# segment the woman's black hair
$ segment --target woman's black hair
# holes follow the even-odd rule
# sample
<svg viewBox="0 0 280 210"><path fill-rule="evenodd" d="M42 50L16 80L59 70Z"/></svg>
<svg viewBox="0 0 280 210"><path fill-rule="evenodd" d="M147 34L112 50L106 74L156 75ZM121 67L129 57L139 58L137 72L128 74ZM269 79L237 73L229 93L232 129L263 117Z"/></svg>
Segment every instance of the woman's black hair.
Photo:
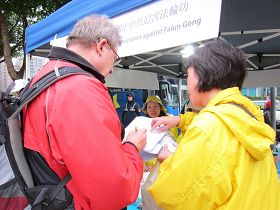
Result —
<svg viewBox="0 0 280 210"><path fill-rule="evenodd" d="M241 89L245 78L247 74L246 67L246 61L245 57L243 53L240 49L234 47L228 43L224 41L220 40L215 40L207 43L202 47L195 50L193 55L189 56L185 61L186 68L192 66L195 72L199 78L198 87L198 91L203 92L209 91L214 88L226 89L232 87L238 87Z"/></svg>

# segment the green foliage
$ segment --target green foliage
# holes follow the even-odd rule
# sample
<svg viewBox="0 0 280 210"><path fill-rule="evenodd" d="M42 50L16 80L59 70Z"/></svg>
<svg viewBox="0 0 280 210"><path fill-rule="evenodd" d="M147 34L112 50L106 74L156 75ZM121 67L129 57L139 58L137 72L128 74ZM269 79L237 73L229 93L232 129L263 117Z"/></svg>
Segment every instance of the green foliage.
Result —
<svg viewBox="0 0 280 210"><path fill-rule="evenodd" d="M65 4L69 2L69 0L0 0L0 11L4 18L5 19L9 34L10 44L13 56L15 56L23 53L24 43L24 31L26 27L35 23L46 17L59 8ZM3 46L2 39L0 39L0 59L3 55Z"/></svg>

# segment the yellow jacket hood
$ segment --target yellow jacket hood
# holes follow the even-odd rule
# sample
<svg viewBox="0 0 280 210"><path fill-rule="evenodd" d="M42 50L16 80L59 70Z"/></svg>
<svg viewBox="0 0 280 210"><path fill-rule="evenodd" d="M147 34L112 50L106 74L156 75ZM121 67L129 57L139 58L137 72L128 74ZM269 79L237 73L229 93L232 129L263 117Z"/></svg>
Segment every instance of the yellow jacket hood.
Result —
<svg viewBox="0 0 280 210"><path fill-rule="evenodd" d="M223 121L223 122L236 137L236 138L243 146L254 158L258 160L262 160L270 150L270 145L274 143L275 133L273 129L269 125L262 123L264 122L263 115L259 107L254 104L247 98L241 95L239 89L235 87L224 90L218 93L208 104L201 112L201 114L204 112L210 112L214 114ZM255 116L255 118L249 115L246 111L239 107L233 104L241 105L245 109Z"/></svg>

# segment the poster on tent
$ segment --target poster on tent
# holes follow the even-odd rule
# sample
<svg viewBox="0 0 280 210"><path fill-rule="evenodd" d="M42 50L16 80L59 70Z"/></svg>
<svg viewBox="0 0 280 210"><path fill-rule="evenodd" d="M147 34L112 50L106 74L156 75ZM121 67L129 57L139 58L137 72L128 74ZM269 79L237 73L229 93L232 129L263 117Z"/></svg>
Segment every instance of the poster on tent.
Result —
<svg viewBox="0 0 280 210"><path fill-rule="evenodd" d="M162 1L159 1L149 4L116 17L113 20L115 24L120 26L123 42L118 52L121 57L143 53L183 45L216 37L218 38L221 8L221 0L166 0Z"/></svg>

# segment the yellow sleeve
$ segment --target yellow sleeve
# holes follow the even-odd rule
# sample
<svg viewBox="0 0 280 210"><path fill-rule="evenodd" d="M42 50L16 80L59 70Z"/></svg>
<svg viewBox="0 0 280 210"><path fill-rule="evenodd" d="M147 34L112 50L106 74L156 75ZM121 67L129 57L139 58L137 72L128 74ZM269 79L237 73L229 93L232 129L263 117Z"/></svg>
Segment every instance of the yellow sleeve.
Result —
<svg viewBox="0 0 280 210"><path fill-rule="evenodd" d="M160 167L159 175L155 182L148 190L158 205L163 209L168 210L172 210L176 209L181 210L194 209L205 210L214 209L218 206L216 205L225 202L232 192L231 178L229 169L225 165L223 159L221 159L215 150L215 148L211 143L207 135L199 130L199 128L191 127L193 128L187 130L186 135L188 140L184 137L173 156L170 157L163 162Z"/></svg>
<svg viewBox="0 0 280 210"><path fill-rule="evenodd" d="M176 139L177 144L179 145L183 137L183 133L181 132L180 134Z"/></svg>
<svg viewBox="0 0 280 210"><path fill-rule="evenodd" d="M181 114L179 115L181 118L180 125L179 123L178 127L180 130L181 131L179 136L176 138L176 142L179 144L184 136L185 133L188 127L191 123L193 119L197 114L198 113L190 112L186 112L185 114ZM177 131L178 133L178 130Z"/></svg>
<svg viewBox="0 0 280 210"><path fill-rule="evenodd" d="M178 137L178 128L177 127L173 127L169 129L169 131L173 136L175 139Z"/></svg>
<svg viewBox="0 0 280 210"><path fill-rule="evenodd" d="M145 163L146 166L154 166L157 160L157 158L155 158L151 160L146 162Z"/></svg>
<svg viewBox="0 0 280 210"><path fill-rule="evenodd" d="M179 123L178 127L181 131L182 135L184 135L188 127L191 123L193 119L197 114L198 113L190 112L186 112L185 114L181 114L179 115L181 119L180 121L180 125Z"/></svg>

